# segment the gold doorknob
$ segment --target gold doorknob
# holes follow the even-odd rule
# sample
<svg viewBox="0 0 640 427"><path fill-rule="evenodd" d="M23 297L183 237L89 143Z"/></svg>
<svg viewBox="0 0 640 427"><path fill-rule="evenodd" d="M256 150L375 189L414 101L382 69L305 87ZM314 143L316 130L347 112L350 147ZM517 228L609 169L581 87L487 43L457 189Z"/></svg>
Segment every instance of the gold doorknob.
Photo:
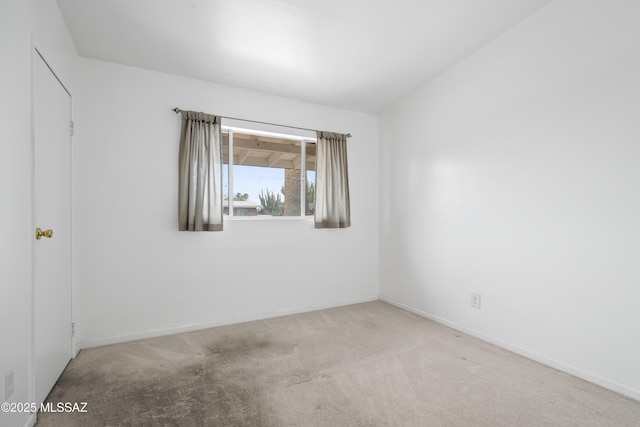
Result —
<svg viewBox="0 0 640 427"><path fill-rule="evenodd" d="M53 232L54 231L50 229L48 230L42 230L38 227L35 234L37 240L39 240L43 237L50 238L52 238Z"/></svg>

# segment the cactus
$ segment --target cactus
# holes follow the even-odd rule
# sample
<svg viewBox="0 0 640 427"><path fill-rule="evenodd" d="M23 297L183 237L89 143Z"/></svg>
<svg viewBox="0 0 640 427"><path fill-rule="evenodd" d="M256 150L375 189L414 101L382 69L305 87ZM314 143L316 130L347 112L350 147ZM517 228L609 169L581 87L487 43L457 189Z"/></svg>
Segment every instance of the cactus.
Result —
<svg viewBox="0 0 640 427"><path fill-rule="evenodd" d="M263 189L259 195L259 197L262 207L261 215L283 216L284 211L284 204L279 193L272 192L268 190Z"/></svg>

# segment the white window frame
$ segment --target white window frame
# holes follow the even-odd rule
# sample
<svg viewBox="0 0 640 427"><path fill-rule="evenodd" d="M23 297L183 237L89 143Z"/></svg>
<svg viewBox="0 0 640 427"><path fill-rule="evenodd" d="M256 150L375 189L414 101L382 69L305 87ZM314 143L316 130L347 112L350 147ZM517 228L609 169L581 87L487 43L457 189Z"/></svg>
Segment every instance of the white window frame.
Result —
<svg viewBox="0 0 640 427"><path fill-rule="evenodd" d="M222 133L228 133L228 154L227 164L228 182L227 196L228 212L226 219L255 221L258 220L288 220L313 219L313 215L306 215L307 197L306 191L307 187L306 170L306 143L317 143L317 138L306 137L283 133L279 133L231 126L222 126ZM259 215L254 217L240 216L234 216L234 203L233 172L234 161L233 156L233 135L235 132L254 135L286 139L300 142L301 148L301 163L300 167L301 179L301 192L300 215L296 216L265 216Z"/></svg>

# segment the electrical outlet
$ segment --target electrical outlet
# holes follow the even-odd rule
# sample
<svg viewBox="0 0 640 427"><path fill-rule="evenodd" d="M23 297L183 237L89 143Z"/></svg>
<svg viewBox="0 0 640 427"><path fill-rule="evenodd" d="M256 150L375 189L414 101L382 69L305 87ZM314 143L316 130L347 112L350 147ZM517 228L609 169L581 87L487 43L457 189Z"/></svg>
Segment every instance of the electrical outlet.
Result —
<svg viewBox="0 0 640 427"><path fill-rule="evenodd" d="M481 308L481 294L475 293L471 293L471 297L470 302L471 307L479 309Z"/></svg>
<svg viewBox="0 0 640 427"><path fill-rule="evenodd" d="M14 391L14 372L12 367L5 375L5 399L3 400L7 401L10 398Z"/></svg>

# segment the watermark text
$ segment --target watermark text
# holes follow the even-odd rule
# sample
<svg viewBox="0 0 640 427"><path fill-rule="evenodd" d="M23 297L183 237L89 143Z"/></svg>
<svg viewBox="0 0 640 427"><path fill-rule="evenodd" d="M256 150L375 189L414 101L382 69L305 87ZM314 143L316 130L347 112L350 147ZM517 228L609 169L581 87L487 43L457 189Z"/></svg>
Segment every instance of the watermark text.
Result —
<svg viewBox="0 0 640 427"><path fill-rule="evenodd" d="M75 412L80 413L84 413L88 412L87 407L87 402L45 402L38 404L31 402L3 402L0 406L0 411L7 413L47 412L52 413L61 412L70 413Z"/></svg>

